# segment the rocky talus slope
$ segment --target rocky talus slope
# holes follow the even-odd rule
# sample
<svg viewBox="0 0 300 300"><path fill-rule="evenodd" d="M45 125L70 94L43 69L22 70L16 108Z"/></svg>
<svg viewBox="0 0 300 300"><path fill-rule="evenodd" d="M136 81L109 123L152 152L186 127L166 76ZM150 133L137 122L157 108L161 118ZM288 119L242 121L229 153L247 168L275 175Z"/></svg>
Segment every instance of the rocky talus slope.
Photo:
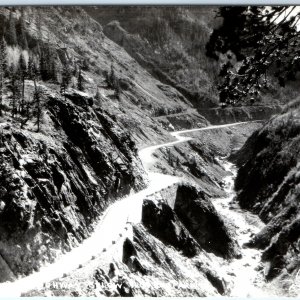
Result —
<svg viewBox="0 0 300 300"><path fill-rule="evenodd" d="M279 278L277 282L287 286L297 284L293 280L300 267L299 257L300 253L299 184L299 173L300 125L298 101L288 108L280 115L271 119L264 127L254 133L239 152L233 157L241 167L236 180L236 188L238 192L237 199L242 207L256 213L267 225L254 237L248 245L263 249L263 260L269 262L269 266L266 271L267 279Z"/></svg>
<svg viewBox="0 0 300 300"><path fill-rule="evenodd" d="M50 95L47 104L46 118L48 127L43 132L37 133L27 130L21 130L10 124L1 124L1 154L0 191L1 195L0 210L0 259L1 281L5 281L19 275L26 275L35 270L46 261L52 261L57 254L56 250L67 251L87 237L92 230L94 222L108 205L117 198L128 193L132 190L138 190L145 186L146 178L141 163L137 157L137 149L133 141L117 122L113 121L105 112L92 106L91 98L84 94L73 91L66 94L66 100L58 95Z"/></svg>

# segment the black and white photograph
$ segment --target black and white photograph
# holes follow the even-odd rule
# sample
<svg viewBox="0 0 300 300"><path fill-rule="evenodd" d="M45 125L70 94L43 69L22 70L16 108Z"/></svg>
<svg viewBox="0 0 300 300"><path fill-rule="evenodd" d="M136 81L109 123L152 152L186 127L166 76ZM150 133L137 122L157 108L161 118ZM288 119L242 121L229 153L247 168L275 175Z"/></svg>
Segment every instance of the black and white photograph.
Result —
<svg viewBox="0 0 300 300"><path fill-rule="evenodd" d="M0 5L0 297L237 297L241 298L300 297L300 6L282 5L33 5L10 6Z"/></svg>

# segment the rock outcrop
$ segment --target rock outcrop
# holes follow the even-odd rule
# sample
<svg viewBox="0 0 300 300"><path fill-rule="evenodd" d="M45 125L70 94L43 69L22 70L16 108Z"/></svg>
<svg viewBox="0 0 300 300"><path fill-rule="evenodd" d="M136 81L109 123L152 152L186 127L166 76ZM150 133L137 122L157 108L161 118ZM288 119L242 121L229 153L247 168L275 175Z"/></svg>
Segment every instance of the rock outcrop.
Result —
<svg viewBox="0 0 300 300"><path fill-rule="evenodd" d="M156 237L164 243L172 246L179 251L181 251L185 256L192 257L200 253L201 248L208 252L210 252L227 259L229 258L240 257L240 250L232 232L228 225L218 213L214 207L206 193L197 189L193 186L186 184L181 184L177 187L177 191L174 200L170 199L153 200L147 199L143 201L142 221L143 225L148 229L149 233ZM174 201L174 210L166 203Z"/></svg>
<svg viewBox="0 0 300 300"><path fill-rule="evenodd" d="M160 240L165 244L170 245L174 247L188 257L192 257L199 253L200 247L190 234L182 224L174 212L169 205L161 201L156 203L151 200L144 200L143 204L142 217L142 222L144 226L148 229L151 234Z"/></svg>
<svg viewBox="0 0 300 300"><path fill-rule="evenodd" d="M45 262L52 262L59 252L69 250L89 235L92 230L94 222L108 205L117 197L127 194L132 189L137 190L143 187L145 183L144 172L141 163L137 157L137 150L134 143L128 134L102 110L91 107L92 102L86 102L87 98L80 93L72 92L72 101L68 100L69 93L65 100L53 95L48 97L46 114L48 125L44 132L38 133L26 130L21 130L13 126L4 126L0 138L0 192L1 196L0 205L0 244L1 266L0 281L11 279L18 275L27 275Z"/></svg>
<svg viewBox="0 0 300 300"><path fill-rule="evenodd" d="M239 257L240 255L237 242L235 241L231 232L226 225L222 217L218 213L211 202L203 192L197 190L195 187L187 185L179 185L176 197L174 210L178 217L198 243L200 244L202 248L209 252L212 252L217 255L227 258Z"/></svg>
<svg viewBox="0 0 300 300"><path fill-rule="evenodd" d="M286 271L291 274L299 269L300 265L299 258L300 248L299 211L299 192L300 180L299 173L300 167L299 163L300 135L299 109L290 109L266 123L262 129L254 133L244 146L233 158L241 165L239 170L235 185L238 193L237 199L242 207L258 214L261 219L267 224L248 244L253 247L264 248L263 259L270 262L270 266L266 273L267 278L271 279Z"/></svg>

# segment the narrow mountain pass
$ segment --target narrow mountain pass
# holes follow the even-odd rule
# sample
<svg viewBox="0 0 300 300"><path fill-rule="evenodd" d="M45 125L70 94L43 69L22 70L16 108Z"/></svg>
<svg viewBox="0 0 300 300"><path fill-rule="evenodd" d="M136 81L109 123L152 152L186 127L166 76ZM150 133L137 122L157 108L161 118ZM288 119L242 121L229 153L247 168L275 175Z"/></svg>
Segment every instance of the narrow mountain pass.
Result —
<svg viewBox="0 0 300 300"><path fill-rule="evenodd" d="M181 134L187 134L193 132L240 125L248 122L240 122L231 124L210 126L188 130L184 130L171 133L176 139L176 141L153 146L140 150L139 155L144 167L148 173L149 179L149 184L147 188L136 193L133 193L109 206L104 213L91 236L69 252L63 255L53 263L43 267L38 271L26 277L18 279L14 282L8 282L0 284L1 296L19 296L25 292L36 288L40 288L46 283L57 278L61 278L72 271L82 266L95 257L105 253L105 256L110 256L122 255L122 246L126 237L132 237L132 231L131 224L135 224L141 222L141 218L143 201L148 195L157 192L174 184L181 182L183 178L151 172L149 170L154 161L152 155L154 151L160 148L168 147L191 140L193 138L181 136ZM247 228L249 224L245 214L237 208L232 211L229 204L233 197L233 184L234 176L233 174L224 179L229 181L227 188L230 196L225 199L216 199L215 204L219 212L227 217L231 218L237 228L237 239L240 243L247 242L248 236L262 225L257 220L257 226ZM254 266L259 260L259 253L249 253L243 250L243 256L242 260L233 260L226 268L231 268L236 277L245 280L251 279L240 288L246 291L250 291L255 275L254 273L251 278L243 276L248 272L246 268L240 268L241 264ZM224 163L224 167L228 167L228 163ZM238 292L233 294L241 296ZM233 289L237 289L237 284ZM237 282L241 280L235 280Z"/></svg>

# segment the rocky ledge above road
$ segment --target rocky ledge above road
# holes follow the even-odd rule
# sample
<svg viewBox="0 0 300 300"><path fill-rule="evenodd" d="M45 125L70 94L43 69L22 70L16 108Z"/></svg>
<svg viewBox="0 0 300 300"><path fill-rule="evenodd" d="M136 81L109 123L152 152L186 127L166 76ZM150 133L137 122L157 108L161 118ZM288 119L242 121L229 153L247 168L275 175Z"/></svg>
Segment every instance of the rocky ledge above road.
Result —
<svg viewBox="0 0 300 300"><path fill-rule="evenodd" d="M145 175L140 161L137 155L135 144L127 132L103 110L92 107L91 98L75 90L66 94L66 99L52 95L48 96L44 120L48 124L38 133L27 130L21 130L14 124L2 126L0 133L0 216L1 220L0 229L0 281L12 280L19 275L27 275L34 270L38 270L43 263L52 261L60 251L67 251L87 237L92 230L94 222L108 205L118 197L128 194L132 189L138 190L145 186Z"/></svg>

